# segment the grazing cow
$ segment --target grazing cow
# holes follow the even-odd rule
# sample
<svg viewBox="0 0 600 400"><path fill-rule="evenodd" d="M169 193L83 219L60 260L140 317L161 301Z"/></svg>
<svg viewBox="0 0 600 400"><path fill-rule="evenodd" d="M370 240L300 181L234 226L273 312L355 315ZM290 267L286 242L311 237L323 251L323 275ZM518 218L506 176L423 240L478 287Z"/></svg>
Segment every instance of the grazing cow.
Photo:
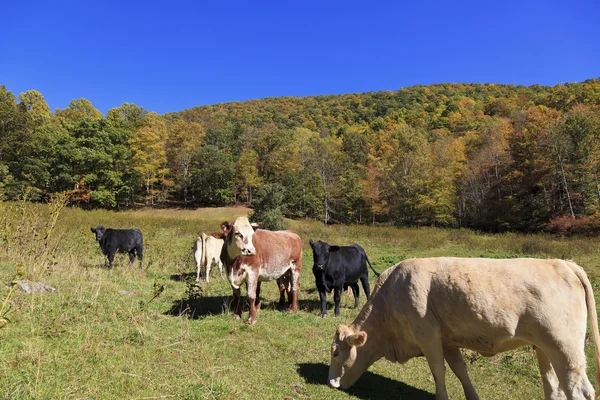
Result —
<svg viewBox="0 0 600 400"><path fill-rule="evenodd" d="M197 276L196 281L200 280L201 269L205 269L206 281L209 282L210 270L213 264L216 264L219 268L220 275L223 277L223 265L221 261L220 256L224 242L223 239L219 239L202 233L201 236L196 239L194 247L194 256L197 266Z"/></svg>
<svg viewBox="0 0 600 400"><path fill-rule="evenodd" d="M594 390L586 375L586 357L584 351L587 318L589 317L595 350L596 380L600 385L600 340L595 303L591 285L584 271L573 262L560 260L512 259L427 258L406 260L385 271L378 280L370 299L350 326L339 325L331 347L331 362L328 382L333 387L349 388L376 361L383 357L393 362L403 363L413 357L425 356L435 381L437 400L447 399L444 358L461 383L467 400L478 399L459 349L467 348L488 356L527 345L534 345L539 365L546 399L594 399Z"/></svg>
<svg viewBox="0 0 600 400"><path fill-rule="evenodd" d="M221 259L226 267L227 273L232 287L235 306L235 318L241 318L240 286L245 282L247 286L248 302L250 311L249 322L253 324L256 320L256 313L260 306L259 299L261 282L273 280L277 280L280 292L280 305L283 305L285 292L288 291L289 309L293 312L297 312L297 301L300 275L302 264L302 242L299 236L290 231L271 231L259 229L257 224L250 224L246 217L238 217L234 223L225 222L221 225L225 241L221 255Z"/></svg>
<svg viewBox="0 0 600 400"><path fill-rule="evenodd" d="M367 299L368 300L370 296L370 289L369 285L367 263L378 277L379 275L373 268L370 263L363 248L357 244L350 246L331 246L327 243L320 240L315 242L310 239L308 240L313 252L313 273L315 277L317 289L319 293L321 305L321 315L324 319L327 315L326 295L334 289L335 316L339 316L340 312L340 302L342 291L350 286L353 292L355 303L355 307L358 307L359 301L359 292L358 281L360 280Z"/></svg>
<svg viewBox="0 0 600 400"><path fill-rule="evenodd" d="M101 224L95 228L91 227L91 231L96 234L96 241L98 241L104 255L107 256L109 263L109 268L112 268L112 265L114 258L116 252L129 252L130 266L135 259L136 253L141 265L141 263L143 256L143 239L141 231L138 229L118 229L104 228Z"/></svg>

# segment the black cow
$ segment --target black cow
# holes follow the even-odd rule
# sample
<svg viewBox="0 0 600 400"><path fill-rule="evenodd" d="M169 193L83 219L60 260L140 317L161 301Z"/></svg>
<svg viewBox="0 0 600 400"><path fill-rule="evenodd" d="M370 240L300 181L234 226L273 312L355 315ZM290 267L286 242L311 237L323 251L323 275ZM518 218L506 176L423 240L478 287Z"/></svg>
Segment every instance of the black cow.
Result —
<svg viewBox="0 0 600 400"><path fill-rule="evenodd" d="M98 241L104 255L108 256L109 266L111 269L114 258L116 252L129 252L130 265L132 264L137 252L137 256L140 261L140 266L143 256L143 239L141 231L138 229L117 229L105 228L100 225L95 228L91 228L91 231L96 234L96 241Z"/></svg>
<svg viewBox="0 0 600 400"><path fill-rule="evenodd" d="M321 303L321 315L323 318L327 316L326 294L334 290L335 316L339 316L340 312L340 301L342 291L350 287L352 288L355 300L355 307L358 307L359 290L358 281L361 281L367 300L370 296L370 290L368 278L368 270L366 264L367 262L375 274L380 276L373 268L370 263L363 248L356 244L349 246L331 246L327 243L322 241L314 242L310 239L308 239L313 251L313 261L314 259L313 272Z"/></svg>

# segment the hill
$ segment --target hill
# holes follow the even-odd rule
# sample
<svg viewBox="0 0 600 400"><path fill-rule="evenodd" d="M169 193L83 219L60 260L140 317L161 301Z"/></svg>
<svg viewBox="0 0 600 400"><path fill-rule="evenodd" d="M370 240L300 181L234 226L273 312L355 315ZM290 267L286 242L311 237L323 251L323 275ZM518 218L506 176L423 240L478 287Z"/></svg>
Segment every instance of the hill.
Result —
<svg viewBox="0 0 600 400"><path fill-rule="evenodd" d="M194 205L264 204L288 216L318 218L328 223L379 222L410 225L465 226L488 230L550 230L563 233L577 231L594 232L599 225L600 191L597 174L600 167L600 79L591 79L584 82L547 86L520 86L496 84L441 84L411 87L393 91L323 96L271 98L198 107L162 116L126 102L103 116L85 99L74 100L67 109L52 113L38 91L31 90L16 97L4 87L0 87L0 135L0 181L6 198L19 198L24 193L37 200L57 192L68 191L74 203L87 207L129 207L141 203L149 206Z"/></svg>

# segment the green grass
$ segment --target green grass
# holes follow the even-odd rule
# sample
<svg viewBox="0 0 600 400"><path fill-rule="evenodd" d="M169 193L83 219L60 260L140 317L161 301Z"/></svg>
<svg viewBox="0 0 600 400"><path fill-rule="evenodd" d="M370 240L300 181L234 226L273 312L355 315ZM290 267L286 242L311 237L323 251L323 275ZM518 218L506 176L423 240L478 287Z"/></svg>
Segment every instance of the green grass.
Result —
<svg viewBox="0 0 600 400"><path fill-rule="evenodd" d="M202 298L190 299L191 286L184 278L195 269L191 254L192 242L199 233L218 231L220 222L249 212L245 208L207 209L193 211L151 210L132 212L86 211L64 208L48 240L43 237L50 216L48 207L40 205L3 204L0 210L0 282L11 282L18 264L26 274L58 288L58 293L30 296L18 292L11 299L10 323L0 331L0 398L28 399L149 398L200 399L339 399L432 398L434 383L424 358L414 359L403 365L380 360L346 393L325 386L329 360L329 347L337 325L351 322L358 312L348 294L342 296L342 316L320 319L311 268L312 260L308 239L321 239L337 244L359 243L366 249L374 268L381 272L404 258L449 255L475 257L509 257L522 256L571 258L584 267L596 287L600 256L594 239L580 238L558 239L548 235L480 234L471 231L428 228L410 229L364 226L326 226L314 221L289 221L290 227L302 237L305 246L299 312L294 315L275 309L278 296L275 283L263 283L263 308L253 326L234 320L229 310L230 286L213 267L211 283L202 282ZM470 352L465 352L474 385L484 399L544 398L534 353L528 347L487 359ZM105 260L89 228L99 224L120 228L138 227L145 233L145 258L142 270L137 263L129 268L127 255L118 255L113 271L103 268ZM448 369L447 378L450 398L464 398L459 382ZM9 290L0 284L0 302L7 296ZM25 244L31 251L19 250L18 243ZM151 301L160 286L164 290ZM593 378L591 357L589 375Z"/></svg>

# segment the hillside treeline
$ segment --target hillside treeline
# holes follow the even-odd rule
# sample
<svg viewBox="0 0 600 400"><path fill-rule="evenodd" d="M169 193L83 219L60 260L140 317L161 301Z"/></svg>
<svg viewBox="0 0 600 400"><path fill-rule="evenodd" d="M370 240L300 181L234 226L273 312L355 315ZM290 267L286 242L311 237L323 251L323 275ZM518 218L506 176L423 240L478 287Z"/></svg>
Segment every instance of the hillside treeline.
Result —
<svg viewBox="0 0 600 400"><path fill-rule="evenodd" d="M600 78L579 83L551 86L521 86L486 84L444 84L412 87L395 91L329 96L271 98L198 107L162 116L127 102L103 115L86 99L73 100L66 109L51 111L40 93L32 89L17 96L0 85L0 190L8 200L26 195L37 201L55 192L68 191L72 202L85 207L130 207L141 203L149 206L255 204L278 209L288 216L315 218L334 223L364 223L383 222L404 225L460 226L493 231L510 230L530 231L544 229L565 232L600 230Z"/></svg>

